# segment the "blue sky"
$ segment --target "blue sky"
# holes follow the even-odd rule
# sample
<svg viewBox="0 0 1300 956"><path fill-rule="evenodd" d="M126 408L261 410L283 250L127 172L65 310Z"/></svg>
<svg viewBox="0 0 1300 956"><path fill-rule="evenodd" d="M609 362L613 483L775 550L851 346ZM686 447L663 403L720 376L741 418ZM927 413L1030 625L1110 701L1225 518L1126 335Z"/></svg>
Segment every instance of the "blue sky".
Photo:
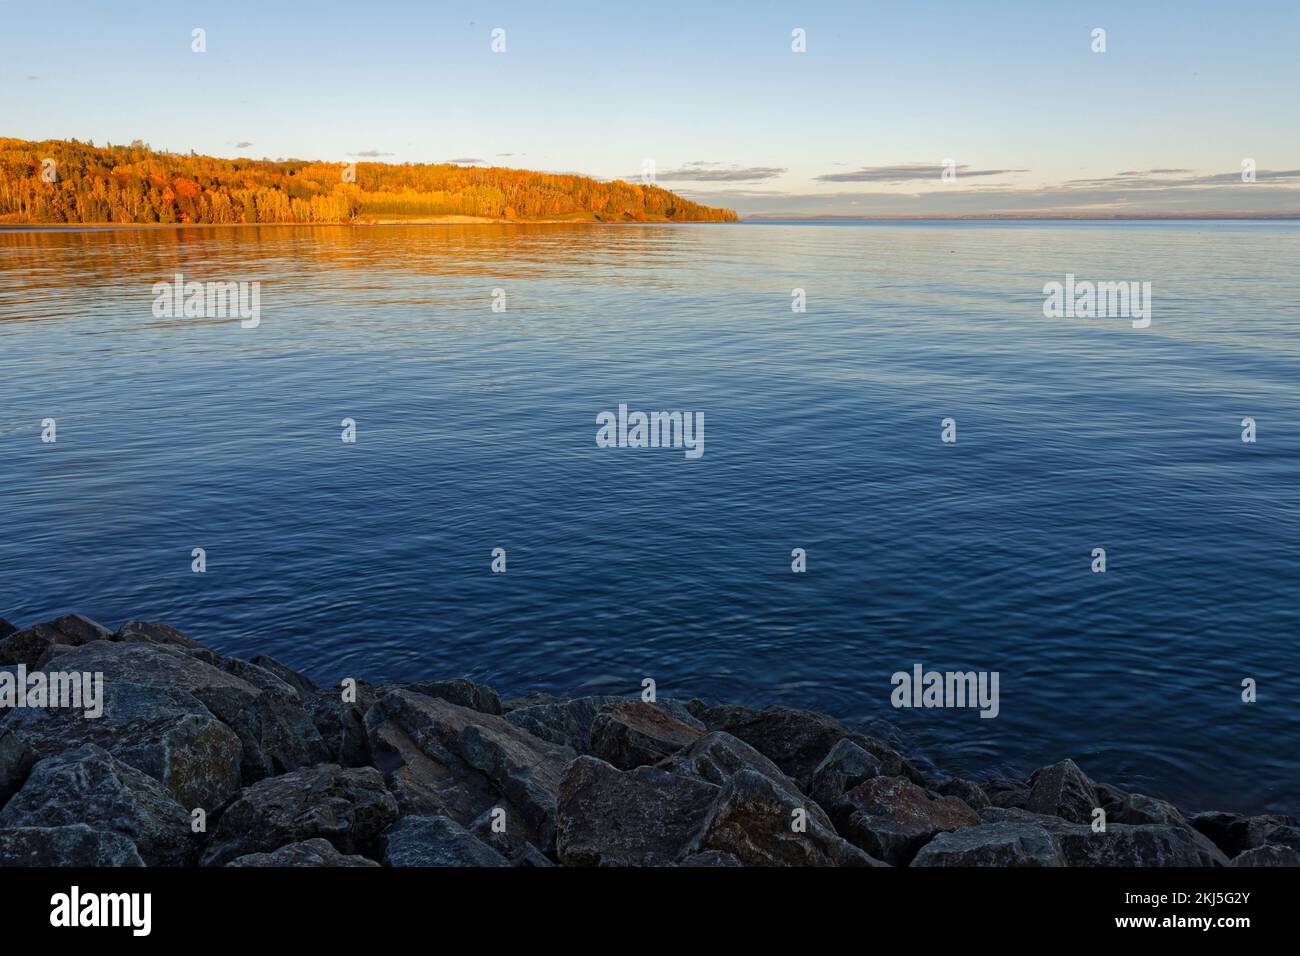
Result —
<svg viewBox="0 0 1300 956"><path fill-rule="evenodd" d="M1099 2L656 3L300 3L70 2L59 6L0 0L0 135L120 142L142 139L158 148L231 156L474 162L632 179L651 158L661 185L748 214L912 214L1005 211L1300 211L1300 2L1276 0L1240 5L1203 2ZM791 30L806 30L807 53L791 52ZM190 50L194 28L206 30L207 53ZM1093 53L1093 29L1106 29L1106 53ZM505 29L506 52L491 51L493 28ZM1256 182L1240 181L1245 159L1256 163ZM940 179L945 158L955 162L955 182Z"/></svg>

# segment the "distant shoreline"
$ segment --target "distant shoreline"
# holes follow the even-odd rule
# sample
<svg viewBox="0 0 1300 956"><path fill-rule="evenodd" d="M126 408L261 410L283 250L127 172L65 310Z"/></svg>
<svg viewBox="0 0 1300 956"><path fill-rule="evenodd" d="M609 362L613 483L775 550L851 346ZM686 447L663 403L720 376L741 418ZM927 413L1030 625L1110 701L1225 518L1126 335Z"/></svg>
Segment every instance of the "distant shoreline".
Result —
<svg viewBox="0 0 1300 956"><path fill-rule="evenodd" d="M291 227L300 228L345 228L381 226L440 225L573 225L610 226L732 224L697 220L690 221L678 220L605 221L582 219L496 219L484 217L447 216L405 220L384 220L344 223L315 222L231 223L0 223L0 231L61 231L129 229L159 230L182 229L265 228Z"/></svg>
<svg viewBox="0 0 1300 956"><path fill-rule="evenodd" d="M1107 215L1065 214L937 214L870 216L825 215L815 216L762 214L741 217L741 222L873 222L954 221L1082 221L1094 222L1134 221L1275 220L1300 220L1300 211L1280 213L1226 213L1206 212L1183 214L1132 213Z"/></svg>
<svg viewBox="0 0 1300 956"><path fill-rule="evenodd" d="M248 223L0 223L0 232L104 230L121 229L144 230L247 228L343 228L388 226L461 225L580 225L621 227L652 225L690 226L699 225L859 223L924 223L1005 222L1009 223L1064 222L1114 223L1133 222L1236 222L1249 221L1272 222L1300 222L1300 212L1279 214L1122 215L1110 216L1036 215L1008 216L967 215L871 216L746 216L734 222L663 220L623 221L605 221L582 219L497 219L485 217L455 216L434 217L404 220L380 220L346 223L298 223L294 222Z"/></svg>

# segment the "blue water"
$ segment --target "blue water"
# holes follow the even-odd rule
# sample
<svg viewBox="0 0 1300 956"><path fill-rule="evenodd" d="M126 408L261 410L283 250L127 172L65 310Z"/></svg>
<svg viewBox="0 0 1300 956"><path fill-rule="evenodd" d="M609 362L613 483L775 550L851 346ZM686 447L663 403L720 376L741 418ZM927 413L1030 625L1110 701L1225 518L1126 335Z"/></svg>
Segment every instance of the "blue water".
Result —
<svg viewBox="0 0 1300 956"><path fill-rule="evenodd" d="M509 694L535 690L634 693L652 676L661 695L813 707L852 721L888 718L950 772L1018 775L1070 755L1096 778L1204 808L1296 810L1300 805L1300 652L1296 645L1300 547L1300 226L1290 223L1184 223L310 227L0 233L0 615L22 625L75 609L114 627L128 617L168 621L227 654L268 653L320 679L411 680L465 674ZM1000 672L1000 716L989 721L972 710L893 710L889 675L914 666ZM1065 277L1153 282L1154 318L1145 331L1122 319L1044 319L1042 286ZM596 414L618 407L703 411L706 453L595 447ZM154 318L151 285L182 271L187 279L262 281L260 328L221 318ZM1242 417L1257 418L1258 443L1240 441ZM942 418L957 419L957 444L940 442ZM342 418L358 421L357 444L340 442ZM794 547L807 549L808 573L790 573ZM1091 573L1092 548L1106 548L1108 572ZM58 443L42 444L40 422L55 417ZM490 573L495 547L507 549L507 574ZM190 572L194 547L207 549L207 573ZM791 312L793 288L806 290L807 313ZM1246 677L1259 682L1255 704L1239 697ZM492 289L505 289L507 311L492 312Z"/></svg>

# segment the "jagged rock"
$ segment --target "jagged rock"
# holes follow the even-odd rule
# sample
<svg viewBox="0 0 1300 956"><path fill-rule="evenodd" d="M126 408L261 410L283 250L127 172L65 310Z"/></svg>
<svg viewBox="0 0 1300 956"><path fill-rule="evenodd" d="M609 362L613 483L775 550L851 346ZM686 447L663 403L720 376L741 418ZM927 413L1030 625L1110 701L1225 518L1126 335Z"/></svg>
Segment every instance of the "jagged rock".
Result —
<svg viewBox="0 0 1300 956"><path fill-rule="evenodd" d="M509 861L495 850L483 843L456 822L445 816L409 816L403 818L385 833L383 841L383 863L393 867L505 867L510 865Z"/></svg>
<svg viewBox="0 0 1300 956"><path fill-rule="evenodd" d="M191 831L190 816L160 782L119 761L100 747L88 745L43 759L34 766L25 783L0 810L0 828L8 829L67 826L84 823L95 829L120 833L132 841L145 863L152 866L180 866L192 862L198 851Z"/></svg>
<svg viewBox="0 0 1300 956"><path fill-rule="evenodd" d="M457 678L452 680L396 685L402 688L421 695L442 699L466 708L491 715L502 715L503 709L500 698L491 688L471 681L466 678Z"/></svg>
<svg viewBox="0 0 1300 956"><path fill-rule="evenodd" d="M221 686L197 689L192 693L239 736L242 748L241 779L245 785L299 768L329 762L330 753L296 692L276 679L285 690L260 689L250 696L246 689Z"/></svg>
<svg viewBox="0 0 1300 956"><path fill-rule="evenodd" d="M119 833L93 829L84 823L69 826L24 828L0 830L0 867L141 867L145 865L131 840Z"/></svg>
<svg viewBox="0 0 1300 956"><path fill-rule="evenodd" d="M1130 825L1108 821L1106 833L1095 833L1089 824L1075 824L1051 815L1034 813L1016 808L989 807L978 811L982 823L1011 823L1040 826L1052 835L1068 866L1224 866L1228 858L1208 839L1188 826Z"/></svg>
<svg viewBox="0 0 1300 956"><path fill-rule="evenodd" d="M1126 791L1109 784L1093 782L1093 786L1099 801L1099 806L1106 811L1108 817L1113 815L1123 804L1129 795Z"/></svg>
<svg viewBox="0 0 1300 956"><path fill-rule="evenodd" d="M569 764L561 783L557 806L557 850L560 860L567 865L663 866L675 862L699 832L719 788L701 780L645 766L624 772L597 758L583 755Z"/></svg>
<svg viewBox="0 0 1300 956"><path fill-rule="evenodd" d="M241 743L235 732L214 717L197 699L184 691L168 687L141 686L124 681L105 680L103 714L98 718L86 718L82 711L60 708L14 710L5 721L6 730L20 736L38 758L76 748L87 742L97 744L127 764L165 784L183 807L213 809L239 788Z"/></svg>
<svg viewBox="0 0 1300 956"><path fill-rule="evenodd" d="M1107 811L1107 823L1119 823L1135 825L1156 824L1185 827L1190 825L1179 810L1168 802L1140 794L1126 794L1119 806Z"/></svg>
<svg viewBox="0 0 1300 956"><path fill-rule="evenodd" d="M1034 825L1041 825L1045 823L1061 823L1060 818L1051 815L1034 813L1015 807L1003 807L989 806L977 810L981 823L1020 823Z"/></svg>
<svg viewBox="0 0 1300 956"><path fill-rule="evenodd" d="M842 838L820 820L807 803L791 800L790 793L771 779L748 768L742 768L733 775L713 802L699 836L690 846L689 853L713 850L731 854L748 866L873 866L882 864Z"/></svg>
<svg viewBox="0 0 1300 956"><path fill-rule="evenodd" d="M709 850L698 853L691 854L683 858L679 865L683 867L741 867L745 865L741 860L732 854L714 850Z"/></svg>
<svg viewBox="0 0 1300 956"><path fill-rule="evenodd" d="M396 801L384 786L381 773L372 768L342 768L331 763L315 767L302 768L280 776L268 778L244 789L222 812L203 857L203 865L218 865L253 852L270 852L286 844L323 836L344 854L362 853L374 847L380 834L398 818Z"/></svg>
<svg viewBox="0 0 1300 956"><path fill-rule="evenodd" d="M240 678L261 690L268 690L297 699L300 695L295 687L282 679L270 670L239 658L227 657L220 660L219 666L228 673Z"/></svg>
<svg viewBox="0 0 1300 956"><path fill-rule="evenodd" d="M911 863L912 867L1057 867L1067 865L1050 834L1041 826L1023 823L992 823L965 827L959 830L938 833L917 852Z"/></svg>
<svg viewBox="0 0 1300 956"><path fill-rule="evenodd" d="M301 699L304 708L310 717L329 755L329 761L344 766L364 766L373 764L368 733L364 719L364 711L360 705L343 701L340 692L336 690L327 689L304 693Z"/></svg>
<svg viewBox="0 0 1300 956"><path fill-rule="evenodd" d="M507 859L513 859L532 846L533 834L517 813L512 812L512 808L504 803L487 808L465 827L476 838L493 849Z"/></svg>
<svg viewBox="0 0 1300 956"><path fill-rule="evenodd" d="M251 663L273 674L285 683L297 690L300 696L305 697L314 694L318 691L317 685L308 677L290 668L272 657L265 655L258 655L251 658Z"/></svg>
<svg viewBox="0 0 1300 956"><path fill-rule="evenodd" d="M689 745L705 732L695 719L689 724L670 715L656 705L637 700L607 704L594 718L591 729L592 755L624 770L656 762Z"/></svg>
<svg viewBox="0 0 1300 956"><path fill-rule="evenodd" d="M690 714L703 722L705 717L711 706L704 701L698 698L692 698L685 702L684 707Z"/></svg>
<svg viewBox="0 0 1300 956"><path fill-rule="evenodd" d="M201 644L170 625L155 622L129 621L122 624L110 639L118 642L131 643L144 643L175 647L184 650L207 650Z"/></svg>
<svg viewBox="0 0 1300 956"><path fill-rule="evenodd" d="M1090 780L1071 759L1066 759L1052 766L1041 768L1031 776L1029 782L1030 792L1024 808L1032 812L1056 815L1073 823L1091 823L1093 810L1100 806L1099 798Z"/></svg>
<svg viewBox="0 0 1300 956"><path fill-rule="evenodd" d="M1300 850L1290 847L1270 845L1264 845L1243 852L1232 859L1228 865L1232 867L1295 867L1300 866Z"/></svg>
<svg viewBox="0 0 1300 956"><path fill-rule="evenodd" d="M597 714L607 705L630 702L633 698L614 696L588 696L565 701L542 702L508 709L504 719L536 737L571 748L577 754L592 754L592 726ZM687 724L694 725L698 723L681 703L668 699L660 699L654 704L671 716Z"/></svg>
<svg viewBox="0 0 1300 956"><path fill-rule="evenodd" d="M68 614L12 633L0 640L0 665L12 665L23 664L30 668L36 668L44 658L52 645L79 646L92 642L111 639L112 632L80 614Z"/></svg>
<svg viewBox="0 0 1300 956"><path fill-rule="evenodd" d="M241 780L245 785L267 776L328 760L328 751L294 691L273 677L282 690L265 690L249 681L173 646L154 643L98 642L61 651L55 660L58 670L104 673L105 686L118 683L171 689L187 693L235 733L241 741Z"/></svg>
<svg viewBox="0 0 1300 956"><path fill-rule="evenodd" d="M35 756L27 742L20 734L8 731L0 724L0 808L21 787L35 762Z"/></svg>
<svg viewBox="0 0 1300 956"><path fill-rule="evenodd" d="M731 706L711 708L705 711L704 721L710 730L723 730L747 743L769 758L785 773L796 780L804 790L810 790L815 769L840 739L849 739L879 759L884 774L905 777L917 783L924 783L923 777L906 759L881 741L851 731L837 720L822 714L780 706L770 706L759 710Z"/></svg>
<svg viewBox="0 0 1300 956"><path fill-rule="evenodd" d="M536 738L503 718L471 710L441 699L427 697L399 689L386 689L378 694L373 708L378 716L394 720L425 755L449 767L454 767L453 757L483 774L497 792L514 806L537 835L536 843L548 850L553 845L555 804L563 771L574 755L571 749Z"/></svg>
<svg viewBox="0 0 1300 956"><path fill-rule="evenodd" d="M706 734L684 749L662 761L658 766L671 772L686 774L722 787L741 769L750 769L770 779L787 797L793 805L806 806L810 814L826 827L832 827L830 819L819 804L807 798L796 782L787 776L772 762L751 747L726 732L718 731Z"/></svg>
<svg viewBox="0 0 1300 956"><path fill-rule="evenodd" d="M533 706L564 703L562 699L552 694L544 692L532 692L519 697L502 701L503 715L515 710Z"/></svg>
<svg viewBox="0 0 1300 956"><path fill-rule="evenodd" d="M314 838L284 846L272 852L253 853L241 856L224 865L230 867L380 867L379 863L360 855L343 855L324 838Z"/></svg>
<svg viewBox="0 0 1300 956"><path fill-rule="evenodd" d="M834 807L833 814L840 831L854 844L876 857L896 866L906 865L920 848L938 833L978 825L980 821L978 814L958 798L947 795L934 801L918 786L901 777L876 777L866 781L846 793Z"/></svg>
<svg viewBox="0 0 1300 956"><path fill-rule="evenodd" d="M954 777L946 779L935 786L934 790L940 796L954 796L961 800L973 809L977 811L992 805L983 788L977 783L972 781Z"/></svg>
<svg viewBox="0 0 1300 956"><path fill-rule="evenodd" d="M882 767L879 759L845 737L837 742L815 769L811 781L811 796L824 807L831 807L848 791L869 779L881 775Z"/></svg>
<svg viewBox="0 0 1300 956"><path fill-rule="evenodd" d="M1270 844L1278 846L1288 846L1300 850L1300 828L1295 827L1293 817L1279 814L1267 814L1250 816L1231 813L1209 812L1194 815L1190 821L1191 826L1208 837L1229 857L1235 857L1247 850Z"/></svg>
<svg viewBox="0 0 1300 956"><path fill-rule="evenodd" d="M403 815L437 816L445 814L463 825L468 824L498 801L498 796L485 776L467 765L455 755L431 747L438 756L437 760L425 754L395 720L384 720L378 708L367 714L376 721L371 731L370 744L375 767L383 773L386 785L393 794Z"/></svg>
<svg viewBox="0 0 1300 956"><path fill-rule="evenodd" d="M983 781L980 785L993 807L1005 808L1024 809L1029 799L1030 789L1028 785L1021 781L1008 778L995 778L987 781Z"/></svg>
<svg viewBox="0 0 1300 956"><path fill-rule="evenodd" d="M1090 826L1056 821L1041 824L1051 834L1068 866L1113 867L1226 866L1229 859L1209 841L1200 839L1191 828L1177 826L1108 824L1105 833L1094 832Z"/></svg>
<svg viewBox="0 0 1300 956"><path fill-rule="evenodd" d="M660 768L676 773L684 773L719 786L724 784L741 769L748 768L781 782L797 792L797 784L783 773L772 761L744 742L725 732L718 731L704 734L684 749L660 762Z"/></svg>
<svg viewBox="0 0 1300 956"><path fill-rule="evenodd" d="M0 640L7 637L11 634L15 633L18 629L15 625L12 624L4 618L0 618Z"/></svg>

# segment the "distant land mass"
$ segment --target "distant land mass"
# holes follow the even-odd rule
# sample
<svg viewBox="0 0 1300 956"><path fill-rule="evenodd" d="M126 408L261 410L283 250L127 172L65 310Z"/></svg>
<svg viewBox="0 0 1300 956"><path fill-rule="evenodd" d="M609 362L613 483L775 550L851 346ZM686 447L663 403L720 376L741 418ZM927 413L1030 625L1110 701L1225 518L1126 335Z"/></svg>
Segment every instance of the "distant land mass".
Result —
<svg viewBox="0 0 1300 956"><path fill-rule="evenodd" d="M748 222L840 222L1009 221L1127 221L1212 219L1217 220L1300 220L1300 212L1226 212L1222 211L1156 212L1028 212L945 214L937 213L905 215L901 214L863 215L810 214L747 214L742 219Z"/></svg>
<svg viewBox="0 0 1300 956"><path fill-rule="evenodd" d="M657 186L506 168L435 164L334 163L299 160L233 159L158 151L138 141L128 146L98 146L73 140L29 141L0 137L0 224L225 224L555 221L624 222L734 222L736 212L693 203Z"/></svg>

